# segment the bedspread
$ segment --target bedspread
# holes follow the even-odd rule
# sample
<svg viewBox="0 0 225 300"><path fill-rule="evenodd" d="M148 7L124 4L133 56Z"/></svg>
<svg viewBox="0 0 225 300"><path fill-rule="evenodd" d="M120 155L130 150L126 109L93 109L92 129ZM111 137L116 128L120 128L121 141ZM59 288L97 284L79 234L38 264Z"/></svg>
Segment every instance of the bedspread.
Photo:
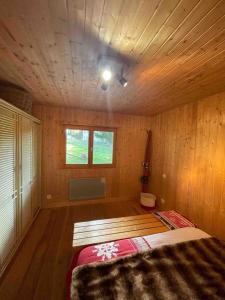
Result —
<svg viewBox="0 0 225 300"><path fill-rule="evenodd" d="M89 299L108 300L143 299L148 300L165 299L170 300L181 299L225 299L225 243L214 238L207 238L166 246L124 257L115 260L99 263L94 263L80 266L74 269L72 278L71 293L71 298L75 300Z"/></svg>

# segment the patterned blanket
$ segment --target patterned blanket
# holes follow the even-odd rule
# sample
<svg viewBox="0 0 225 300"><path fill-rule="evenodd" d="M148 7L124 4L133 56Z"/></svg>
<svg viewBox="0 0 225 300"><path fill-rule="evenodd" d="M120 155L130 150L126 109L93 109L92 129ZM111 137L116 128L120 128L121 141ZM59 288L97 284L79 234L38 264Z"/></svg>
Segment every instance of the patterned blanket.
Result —
<svg viewBox="0 0 225 300"><path fill-rule="evenodd" d="M212 300L225 299L225 242L212 238L207 238L163 247L106 262L89 264L80 266L74 269L72 278L71 293L72 300L109 300L113 299L122 300L171 300L208 299Z"/></svg>

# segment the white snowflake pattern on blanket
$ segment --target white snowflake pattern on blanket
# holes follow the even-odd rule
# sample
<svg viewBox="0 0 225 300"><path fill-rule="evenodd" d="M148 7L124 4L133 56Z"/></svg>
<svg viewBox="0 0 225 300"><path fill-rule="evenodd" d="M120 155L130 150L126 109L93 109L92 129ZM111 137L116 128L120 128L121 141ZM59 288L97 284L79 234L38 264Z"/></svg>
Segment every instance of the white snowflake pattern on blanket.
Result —
<svg viewBox="0 0 225 300"><path fill-rule="evenodd" d="M117 244L114 242L109 242L111 243L107 243L99 245L94 246L95 248L96 249L91 252L96 253L97 257L102 257L102 261L104 261L106 259L112 259L113 257L117 257L116 251L117 253L119 250L118 248L119 244Z"/></svg>

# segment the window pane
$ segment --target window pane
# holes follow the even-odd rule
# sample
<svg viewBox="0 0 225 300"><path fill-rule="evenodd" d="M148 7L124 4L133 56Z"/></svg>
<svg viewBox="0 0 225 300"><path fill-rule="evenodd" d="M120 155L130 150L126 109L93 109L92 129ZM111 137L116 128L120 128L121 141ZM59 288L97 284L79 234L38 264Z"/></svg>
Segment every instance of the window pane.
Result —
<svg viewBox="0 0 225 300"><path fill-rule="evenodd" d="M88 164L88 156L89 136L89 131L87 130L70 129L66 129L66 164Z"/></svg>
<svg viewBox="0 0 225 300"><path fill-rule="evenodd" d="M113 142L114 132L104 131L94 131L93 140L93 164L112 164L113 162Z"/></svg>

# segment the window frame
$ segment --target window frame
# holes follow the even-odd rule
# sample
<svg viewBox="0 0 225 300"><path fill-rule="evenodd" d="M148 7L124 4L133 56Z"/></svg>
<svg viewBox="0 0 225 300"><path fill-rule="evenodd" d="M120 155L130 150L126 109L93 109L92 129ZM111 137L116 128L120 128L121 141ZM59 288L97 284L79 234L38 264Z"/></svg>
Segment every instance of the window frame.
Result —
<svg viewBox="0 0 225 300"><path fill-rule="evenodd" d="M63 157L64 155L63 162L64 168L72 169L76 169L103 168L114 168L116 165L116 146L117 128L105 127L96 126L70 125L64 125L63 128ZM66 132L67 129L76 130L87 130L89 131L88 150L88 163L86 164L67 164L66 161L66 143L67 139ZM94 131L100 131L113 132L113 147L112 160L112 164L93 164L93 149L94 135Z"/></svg>

